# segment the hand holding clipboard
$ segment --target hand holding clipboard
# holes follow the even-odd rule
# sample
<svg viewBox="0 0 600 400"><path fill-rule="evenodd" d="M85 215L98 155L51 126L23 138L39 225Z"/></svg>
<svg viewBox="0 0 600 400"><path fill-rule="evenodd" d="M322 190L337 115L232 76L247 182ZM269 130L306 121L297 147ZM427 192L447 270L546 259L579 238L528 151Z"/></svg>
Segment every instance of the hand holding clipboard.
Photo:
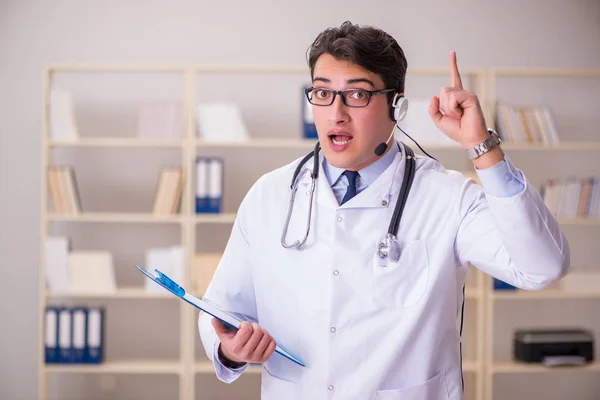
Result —
<svg viewBox="0 0 600 400"><path fill-rule="evenodd" d="M225 327L236 330L240 329L243 322L248 321L241 315L222 310L205 299L201 299L188 293L180 286L165 274L155 269L156 274L136 265L136 268L141 271L144 275L172 293L197 308L211 315L223 323ZM287 358L297 364L304 367L304 363L281 346L276 345L275 352Z"/></svg>

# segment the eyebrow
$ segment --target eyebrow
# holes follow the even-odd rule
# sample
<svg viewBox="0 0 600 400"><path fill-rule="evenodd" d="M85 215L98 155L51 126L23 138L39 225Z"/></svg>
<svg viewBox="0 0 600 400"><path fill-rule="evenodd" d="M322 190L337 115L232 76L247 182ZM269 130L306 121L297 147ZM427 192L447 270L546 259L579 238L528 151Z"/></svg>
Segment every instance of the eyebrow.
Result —
<svg viewBox="0 0 600 400"><path fill-rule="evenodd" d="M354 78L346 81L346 84L352 84L359 83L363 82L368 84L372 87L374 88L375 87L374 83L370 80L366 78ZM320 81L326 83L331 83L331 80L327 78L317 76L313 78L313 82L318 81Z"/></svg>

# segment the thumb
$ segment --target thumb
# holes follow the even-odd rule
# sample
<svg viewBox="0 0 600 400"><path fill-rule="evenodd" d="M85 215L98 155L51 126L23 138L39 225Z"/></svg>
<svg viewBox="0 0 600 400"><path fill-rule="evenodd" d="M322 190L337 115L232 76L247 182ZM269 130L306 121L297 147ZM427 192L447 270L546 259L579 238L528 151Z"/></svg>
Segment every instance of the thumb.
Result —
<svg viewBox="0 0 600 400"><path fill-rule="evenodd" d="M235 336L235 332L230 329L227 328L221 321L216 318L213 318L211 322L213 327L214 327L216 333L221 341L223 341L224 337L226 339L230 339L234 337Z"/></svg>
<svg viewBox="0 0 600 400"><path fill-rule="evenodd" d="M439 107L439 99L437 96L433 96L431 100L430 105L428 111L430 116L437 127L439 128L443 115L440 110Z"/></svg>

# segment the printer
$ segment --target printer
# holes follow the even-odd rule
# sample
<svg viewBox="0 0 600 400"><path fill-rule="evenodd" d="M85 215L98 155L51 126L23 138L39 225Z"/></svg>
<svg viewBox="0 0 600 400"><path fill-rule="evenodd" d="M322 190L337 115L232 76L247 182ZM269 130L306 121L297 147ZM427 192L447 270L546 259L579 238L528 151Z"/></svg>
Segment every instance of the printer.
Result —
<svg viewBox="0 0 600 400"><path fill-rule="evenodd" d="M541 363L548 366L565 365L582 365L594 361L594 339L593 335L590 331L582 329L520 329L515 331L514 338L514 356L516 360L528 363Z"/></svg>

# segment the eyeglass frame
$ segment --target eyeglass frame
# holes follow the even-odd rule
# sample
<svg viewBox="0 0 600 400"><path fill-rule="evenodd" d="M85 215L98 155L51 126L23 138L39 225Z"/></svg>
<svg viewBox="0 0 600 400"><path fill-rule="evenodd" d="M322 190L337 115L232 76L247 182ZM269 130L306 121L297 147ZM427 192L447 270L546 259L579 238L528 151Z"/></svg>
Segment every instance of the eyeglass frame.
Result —
<svg viewBox="0 0 600 400"><path fill-rule="evenodd" d="M305 94L310 104L317 106L329 106L333 104L338 93L341 96L342 102L345 106L353 108L363 108L368 106L373 95L388 93L397 90L392 88L377 90L371 90L354 88L352 89L335 90L326 88L319 88L311 87L309 88L305 88ZM364 106L354 106L346 104L346 97L342 94L354 91L359 91L363 92L368 93L369 96L367 102ZM309 92L314 90L322 90L333 94L333 98L329 104L317 104L313 103L309 97Z"/></svg>

